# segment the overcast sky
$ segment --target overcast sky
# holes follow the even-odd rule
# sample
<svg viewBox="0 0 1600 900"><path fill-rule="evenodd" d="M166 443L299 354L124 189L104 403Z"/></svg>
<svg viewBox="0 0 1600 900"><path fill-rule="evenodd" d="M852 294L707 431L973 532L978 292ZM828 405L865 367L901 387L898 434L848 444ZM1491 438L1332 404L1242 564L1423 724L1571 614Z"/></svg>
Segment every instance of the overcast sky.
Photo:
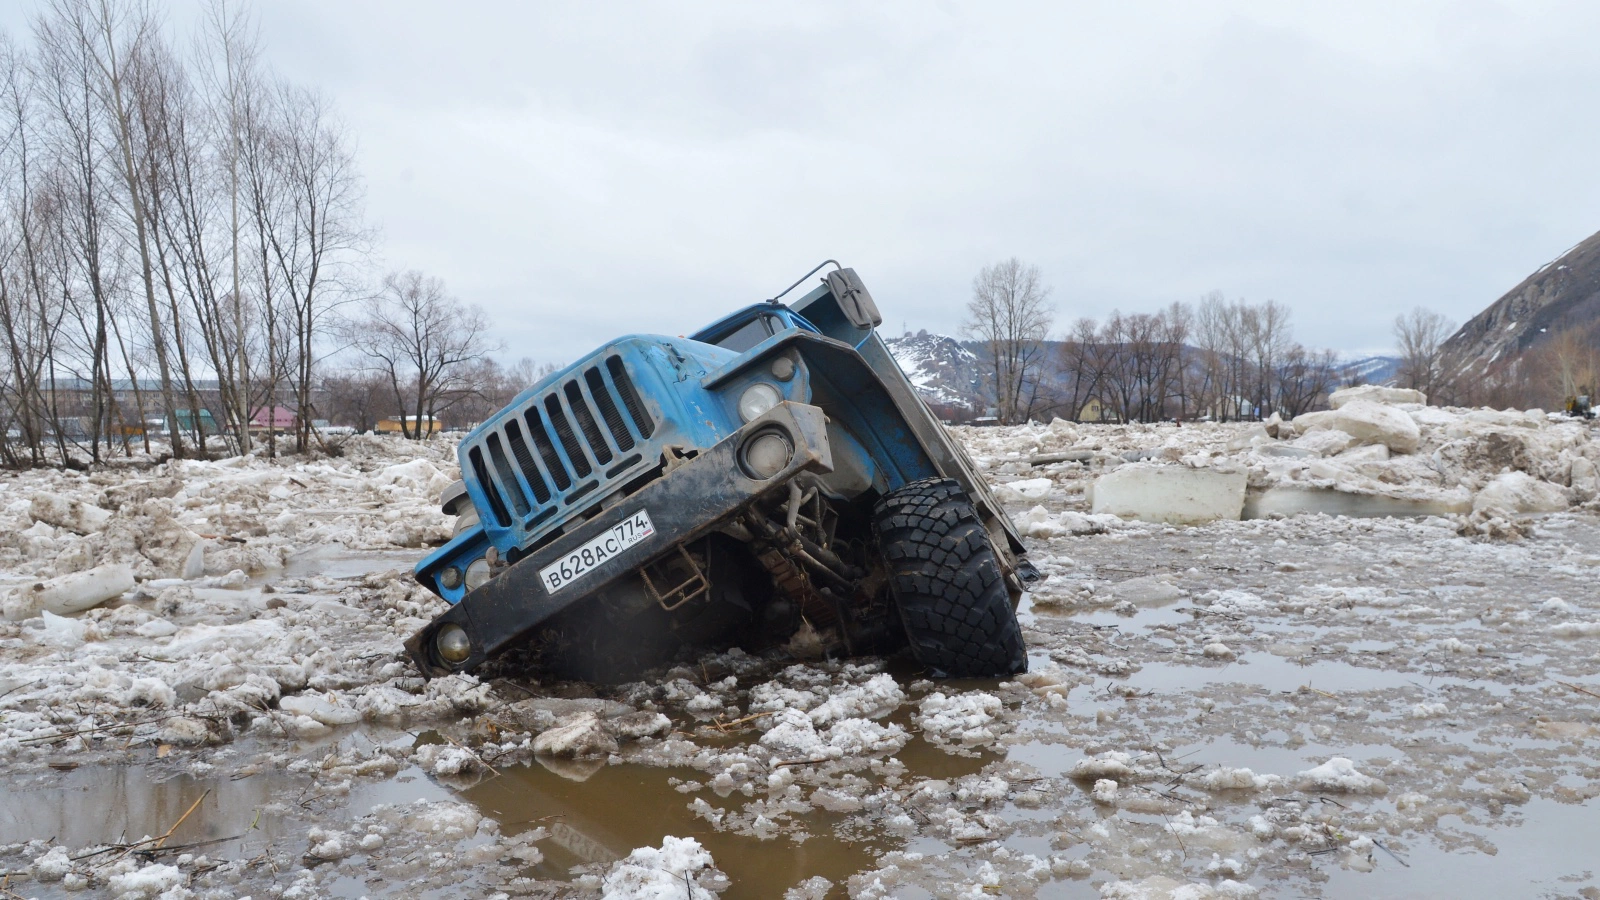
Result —
<svg viewBox="0 0 1600 900"><path fill-rule="evenodd" d="M622 331L686 332L743 303L764 299L828 256L855 267L876 296L889 330L958 330L976 270L1010 255L1038 265L1053 290L1059 332L1075 317L1152 308L1212 291L1290 305L1299 340L1350 352L1385 350L1395 313L1421 303L1463 322L1539 266L1600 227L1600 180L1592 176L1600 141L1600 3L907 3L575 4L274 0L257 5L268 62L287 77L319 88L332 98L354 135L385 267L421 268L490 312L514 357L567 362ZM0 11L0 25L24 33L31 0ZM178 31L193 19L191 2L175 0L168 18Z"/></svg>

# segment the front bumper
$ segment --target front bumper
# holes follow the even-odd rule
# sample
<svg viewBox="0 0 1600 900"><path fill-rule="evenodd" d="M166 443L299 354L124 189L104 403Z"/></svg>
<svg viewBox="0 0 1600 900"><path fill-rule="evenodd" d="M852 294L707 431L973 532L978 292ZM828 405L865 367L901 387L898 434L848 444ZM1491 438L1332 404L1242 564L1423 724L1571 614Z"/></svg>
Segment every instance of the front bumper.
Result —
<svg viewBox="0 0 1600 900"><path fill-rule="evenodd" d="M513 565L473 591L410 638L404 646L426 678L473 670L500 650L525 639L538 626L569 607L588 598L670 549L705 536L759 497L784 488L792 477L804 471L826 474L834 468L825 429L826 417L819 407L785 401L737 432L620 502ZM550 593L540 578L540 570L562 559L639 509L647 510L655 532L626 551L586 572L580 580ZM746 438L775 427L788 433L795 449L788 465L770 479L760 480L747 475L738 458ZM461 626L468 638L472 652L462 663L452 665L435 652L435 635L449 623Z"/></svg>

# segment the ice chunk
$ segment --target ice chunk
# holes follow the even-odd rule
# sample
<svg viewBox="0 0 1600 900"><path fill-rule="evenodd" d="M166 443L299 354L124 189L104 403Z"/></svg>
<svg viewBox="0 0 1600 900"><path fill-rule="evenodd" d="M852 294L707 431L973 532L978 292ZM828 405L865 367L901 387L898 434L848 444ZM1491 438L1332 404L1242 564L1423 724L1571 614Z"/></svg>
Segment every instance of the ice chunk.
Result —
<svg viewBox="0 0 1600 900"><path fill-rule="evenodd" d="M1420 443L1420 428L1412 418L1401 410L1366 401L1354 400L1333 411L1327 427L1346 432L1363 444L1383 444L1396 453L1415 453Z"/></svg>
<svg viewBox="0 0 1600 900"><path fill-rule="evenodd" d="M1244 473L1159 465L1135 464L1122 467L1097 479L1092 488L1092 512L1096 514L1112 514L1127 518L1172 524L1201 524L1222 519L1240 519L1245 497L1246 477Z"/></svg>
<svg viewBox="0 0 1600 900"><path fill-rule="evenodd" d="M695 839L665 836L660 848L638 847L626 858L614 864L605 876L602 887L605 900L683 900L695 888L708 893L720 893L729 885L728 878L714 868L713 858Z"/></svg>
<svg viewBox="0 0 1600 900"><path fill-rule="evenodd" d="M106 510L77 500L53 494L41 493L34 496L29 507L29 514L36 521L41 521L53 526L66 529L81 535L101 531L111 518L112 514Z"/></svg>
<svg viewBox="0 0 1600 900"><path fill-rule="evenodd" d="M111 564L58 577L47 581L15 589L4 601L4 616L14 622L48 612L60 615L76 613L92 608L120 595L136 586L132 568L123 564Z"/></svg>
<svg viewBox="0 0 1600 900"><path fill-rule="evenodd" d="M995 493L1001 500L1011 502L1043 500L1055 483L1050 478L1034 478L1021 480L995 485Z"/></svg>
<svg viewBox="0 0 1600 900"><path fill-rule="evenodd" d="M1391 455L1389 448L1383 444L1372 444L1352 448L1339 454L1338 458L1341 462L1350 463L1373 462L1387 461Z"/></svg>
<svg viewBox="0 0 1600 900"><path fill-rule="evenodd" d="M72 863L65 847L56 846L34 861L32 867L33 875L38 881L47 883L60 881L71 871Z"/></svg>
<svg viewBox="0 0 1600 900"><path fill-rule="evenodd" d="M308 695L292 695L283 697L279 701L279 708L291 714L306 716L324 725L331 726L351 724L360 721L361 714L353 707L337 705L319 697Z"/></svg>
<svg viewBox="0 0 1600 900"><path fill-rule="evenodd" d="M153 863L137 870L112 876L109 881L110 895L122 898L152 898L182 883L184 879L183 873L175 866Z"/></svg>
<svg viewBox="0 0 1600 900"><path fill-rule="evenodd" d="M537 754L561 757L575 757L614 753L618 748L615 738L609 733L595 712L584 712L576 715L564 725L542 732L534 739L533 750Z"/></svg>
<svg viewBox="0 0 1600 900"><path fill-rule="evenodd" d="M76 619L63 617L45 611L41 613L44 623L42 638L45 642L65 647L75 647L83 643L87 636L88 625Z"/></svg>
<svg viewBox="0 0 1600 900"><path fill-rule="evenodd" d="M1267 789L1279 783L1282 779L1275 775L1258 775L1248 768L1239 768L1221 767L1198 778L1200 786L1211 791L1257 791Z"/></svg>
<svg viewBox="0 0 1600 900"><path fill-rule="evenodd" d="M1253 886L1226 878L1212 884L1181 882L1163 875L1154 875L1137 882L1117 881L1102 886L1100 890L1102 900L1223 900L1227 898L1252 898L1258 896L1258 890Z"/></svg>
<svg viewBox="0 0 1600 900"><path fill-rule="evenodd" d="M1353 401L1363 401L1381 404L1427 404L1427 397L1423 392L1411 389L1387 387L1369 384L1346 388L1332 392L1329 396L1329 403L1332 408L1338 410Z"/></svg>
<svg viewBox="0 0 1600 900"><path fill-rule="evenodd" d="M1319 791L1364 794L1383 794L1387 792L1387 785L1379 779L1359 772L1351 760L1343 757L1333 757L1323 764L1300 773L1295 778L1295 786L1300 790L1310 792Z"/></svg>
<svg viewBox="0 0 1600 900"><path fill-rule="evenodd" d="M1523 472L1508 472L1497 476L1478 494L1473 503L1473 511L1496 510L1509 513L1536 513L1561 511L1567 509L1567 498L1564 490L1556 485L1541 481Z"/></svg>
<svg viewBox="0 0 1600 900"><path fill-rule="evenodd" d="M1169 605L1182 599L1187 595L1184 590L1163 580L1160 576L1142 576L1119 582L1111 586L1108 592L1119 601L1126 601L1142 607L1157 607Z"/></svg>
<svg viewBox="0 0 1600 900"><path fill-rule="evenodd" d="M1289 446L1307 450L1321 456L1332 456L1342 452L1354 445L1357 441L1352 436L1340 430L1328 428L1321 428L1308 432L1295 439Z"/></svg>

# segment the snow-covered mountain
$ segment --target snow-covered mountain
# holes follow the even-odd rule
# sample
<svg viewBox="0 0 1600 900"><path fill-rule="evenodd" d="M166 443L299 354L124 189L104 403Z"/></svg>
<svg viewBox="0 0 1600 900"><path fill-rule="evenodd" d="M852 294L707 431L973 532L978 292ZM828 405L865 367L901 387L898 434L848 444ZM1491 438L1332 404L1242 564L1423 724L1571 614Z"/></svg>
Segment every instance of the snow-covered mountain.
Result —
<svg viewBox="0 0 1600 900"><path fill-rule="evenodd" d="M1397 357L1389 356L1370 356L1342 361L1341 368L1344 384L1371 384L1385 386L1393 386L1401 360Z"/></svg>
<svg viewBox="0 0 1600 900"><path fill-rule="evenodd" d="M885 339L885 343L899 365L926 400L933 404L970 405L981 402L978 384L980 364L976 355L954 337L921 331Z"/></svg>
<svg viewBox="0 0 1600 900"><path fill-rule="evenodd" d="M1444 345L1445 353L1464 372L1482 372L1510 363L1558 333L1573 328L1592 330L1600 319L1600 233L1594 234L1540 268L1465 324Z"/></svg>

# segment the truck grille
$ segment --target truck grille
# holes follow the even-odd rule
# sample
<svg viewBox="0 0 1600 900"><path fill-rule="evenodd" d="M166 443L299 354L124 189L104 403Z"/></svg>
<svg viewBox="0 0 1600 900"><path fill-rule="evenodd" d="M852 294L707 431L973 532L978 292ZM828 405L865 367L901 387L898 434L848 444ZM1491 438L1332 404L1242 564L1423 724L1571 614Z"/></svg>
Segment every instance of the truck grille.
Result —
<svg viewBox="0 0 1600 900"><path fill-rule="evenodd" d="M654 433L656 422L645 407L620 357L610 356L601 364L588 366L493 425L468 452L469 465L488 496L490 512L501 527L509 527L514 519L528 527L556 515L555 500L569 505L642 461L642 454L630 452Z"/></svg>

